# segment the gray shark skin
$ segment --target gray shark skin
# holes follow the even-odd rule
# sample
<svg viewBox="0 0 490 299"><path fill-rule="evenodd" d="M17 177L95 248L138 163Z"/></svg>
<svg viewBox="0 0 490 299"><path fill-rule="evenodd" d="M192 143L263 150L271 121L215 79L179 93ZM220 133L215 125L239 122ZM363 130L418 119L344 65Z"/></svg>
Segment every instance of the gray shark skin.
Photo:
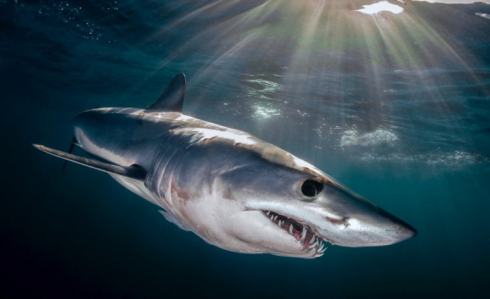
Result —
<svg viewBox="0 0 490 299"><path fill-rule="evenodd" d="M185 230L192 231L208 243L230 251L245 253L268 253L281 256L308 258L320 257L325 251L324 242L349 247L359 247L389 245L414 237L417 233L412 227L341 185L334 179L314 166L273 145L263 141L245 132L221 126L182 114L181 110L185 89L185 76L181 73L175 77L158 101L144 109L130 108L103 108L87 110L74 118L74 132L77 144L95 159L89 159L51 149L41 145L34 145L40 150L64 159L109 173L115 180L128 189L165 210L161 212L167 219Z"/></svg>

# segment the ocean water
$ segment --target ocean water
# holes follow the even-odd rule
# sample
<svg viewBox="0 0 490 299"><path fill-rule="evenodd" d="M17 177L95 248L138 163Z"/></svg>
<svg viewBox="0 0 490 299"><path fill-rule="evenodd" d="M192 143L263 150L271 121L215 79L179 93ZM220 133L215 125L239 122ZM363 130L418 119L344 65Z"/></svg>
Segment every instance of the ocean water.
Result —
<svg viewBox="0 0 490 299"><path fill-rule="evenodd" d="M189 297L236 298L489 298L490 274L490 20L474 13L490 13L490 6L482 3L454 5L420 2L390 2L405 9L399 14L385 12L369 15L354 11L378 1L290 0L138 0L96 1L0 0L0 60L2 187L0 206L0 295L4 298L36 297L51 298L184 298ZM252 133L316 165L358 193L414 226L418 231L418 237L392 246L369 248L347 248L331 245L323 257L311 260L231 253L210 245L166 221L153 205L124 189L105 174L72 164L61 174L62 162L32 148L34 142L66 151L72 137L71 120L77 113L95 107L144 107L156 100L169 80L179 71L187 75L187 91L183 112L199 118Z"/></svg>

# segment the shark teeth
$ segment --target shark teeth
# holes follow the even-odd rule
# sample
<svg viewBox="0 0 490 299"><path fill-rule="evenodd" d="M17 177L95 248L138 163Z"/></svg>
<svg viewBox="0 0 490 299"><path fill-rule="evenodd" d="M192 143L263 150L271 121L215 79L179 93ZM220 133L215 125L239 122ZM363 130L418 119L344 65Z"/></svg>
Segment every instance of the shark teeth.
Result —
<svg viewBox="0 0 490 299"><path fill-rule="evenodd" d="M307 225L285 216L276 213L271 211L262 211L265 216L266 216L273 222L289 234L293 236L303 246L303 250L309 255L313 257L317 257L322 256L326 249L323 244L324 239L319 237L315 234L314 230Z"/></svg>
<svg viewBox="0 0 490 299"><path fill-rule="evenodd" d="M315 240L313 244L310 244L309 248L316 248L319 244L318 245L318 241Z"/></svg>
<svg viewBox="0 0 490 299"><path fill-rule="evenodd" d="M318 254L324 255L322 254L326 251L327 247L323 247L325 246L323 242L322 243L320 246L319 251L318 249Z"/></svg>
<svg viewBox="0 0 490 299"><path fill-rule="evenodd" d="M304 242L306 237L307 231L306 227L303 226L303 228L301 236L301 242Z"/></svg>

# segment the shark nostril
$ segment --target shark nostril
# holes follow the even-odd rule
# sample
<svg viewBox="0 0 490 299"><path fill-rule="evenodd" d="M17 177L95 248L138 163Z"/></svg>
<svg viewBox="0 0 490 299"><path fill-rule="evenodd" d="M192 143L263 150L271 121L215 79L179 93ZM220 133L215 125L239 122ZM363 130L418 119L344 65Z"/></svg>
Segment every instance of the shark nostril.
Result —
<svg viewBox="0 0 490 299"><path fill-rule="evenodd" d="M324 217L327 221L332 223L333 224L342 225L346 227L346 228L349 227L349 217L344 217L341 219L337 219L329 217Z"/></svg>

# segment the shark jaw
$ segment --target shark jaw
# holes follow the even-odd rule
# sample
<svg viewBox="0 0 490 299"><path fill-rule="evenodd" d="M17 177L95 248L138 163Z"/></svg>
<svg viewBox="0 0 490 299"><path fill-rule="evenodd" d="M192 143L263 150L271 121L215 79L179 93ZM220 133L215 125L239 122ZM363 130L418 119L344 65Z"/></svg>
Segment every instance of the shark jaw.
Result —
<svg viewBox="0 0 490 299"><path fill-rule="evenodd" d="M276 225L281 229L288 233L292 237L302 246L302 250L306 256L303 257L308 257L312 258L321 257L327 249L324 244L324 241L328 242L328 240L322 238L316 234L314 229L313 229L307 224L289 217L270 211L262 210L261 212L268 218Z"/></svg>

